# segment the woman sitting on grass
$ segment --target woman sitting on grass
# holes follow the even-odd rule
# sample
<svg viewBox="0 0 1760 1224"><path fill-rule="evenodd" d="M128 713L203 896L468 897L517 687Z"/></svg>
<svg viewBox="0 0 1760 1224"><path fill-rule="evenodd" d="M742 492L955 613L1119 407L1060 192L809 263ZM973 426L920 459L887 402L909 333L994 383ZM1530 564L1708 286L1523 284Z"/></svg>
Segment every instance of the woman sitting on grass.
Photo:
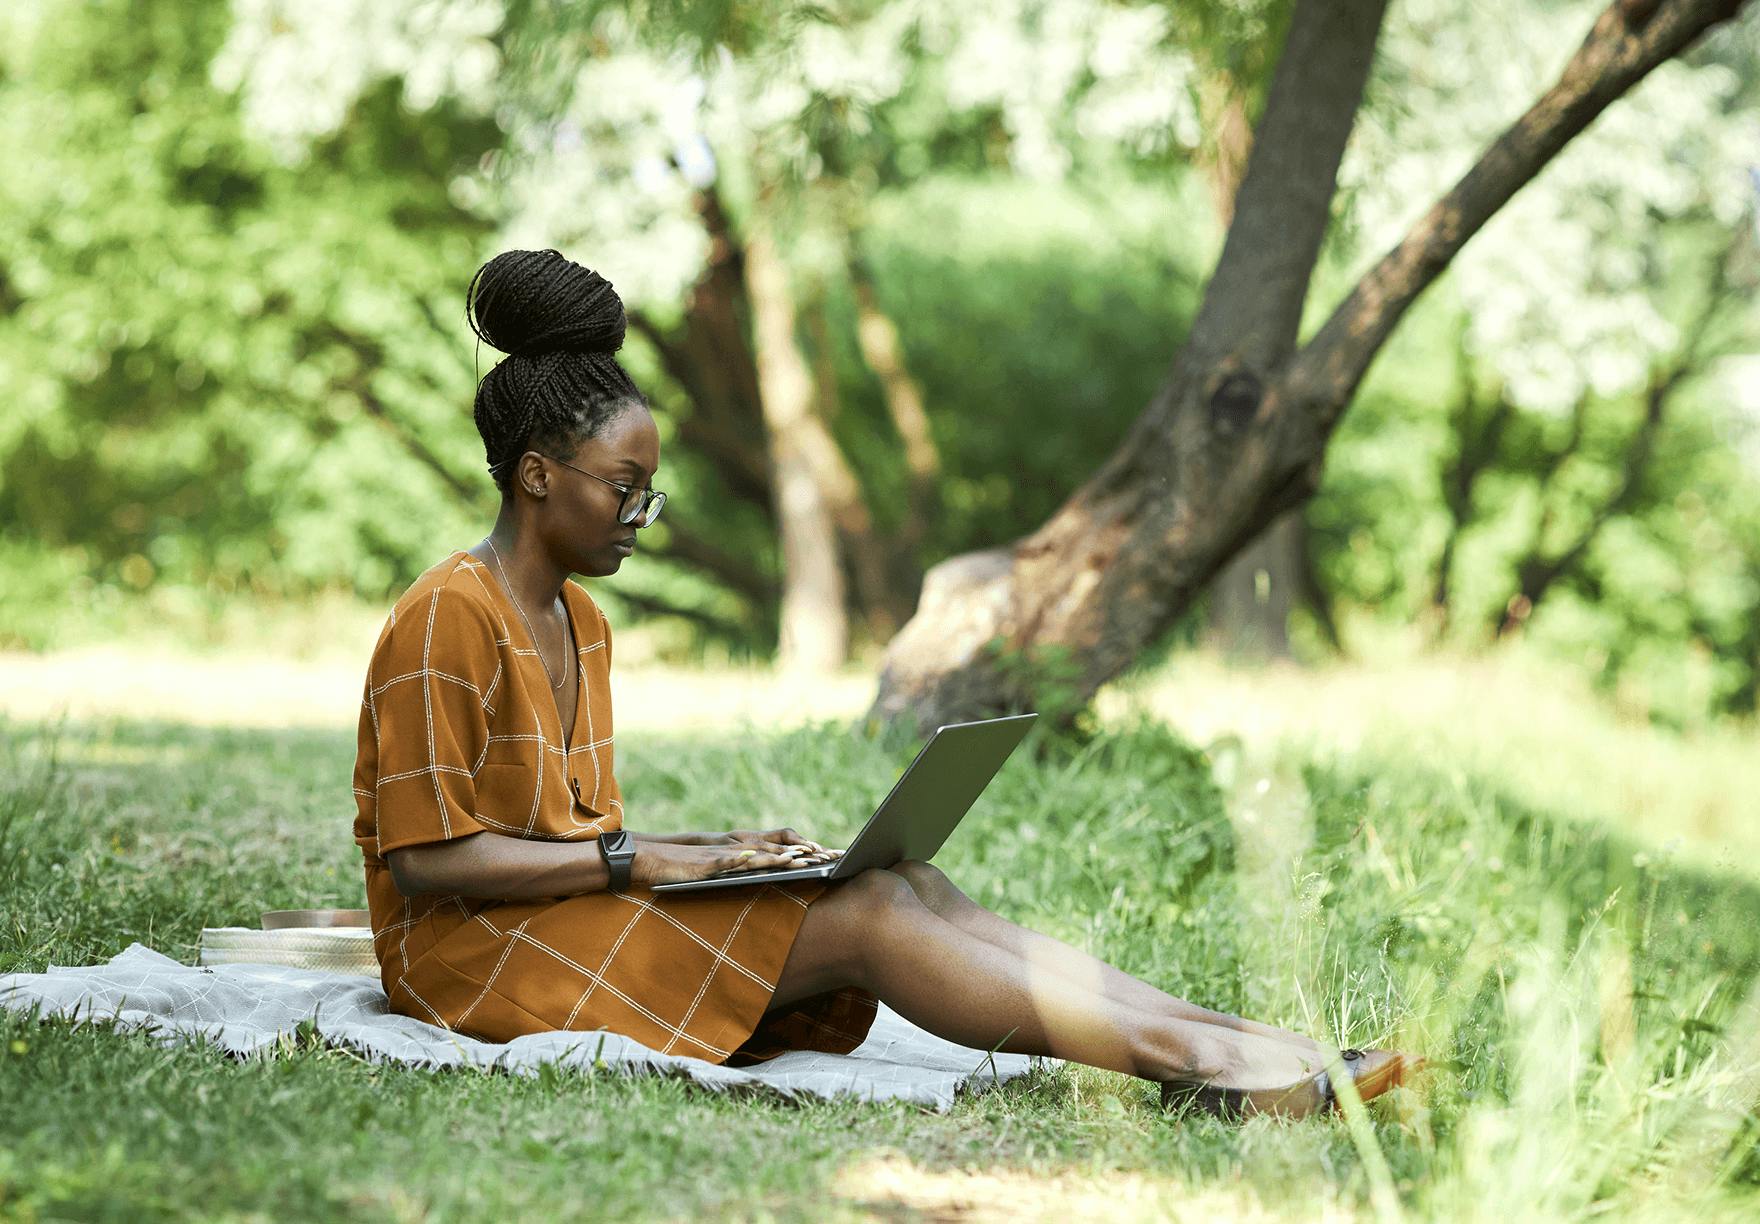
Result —
<svg viewBox="0 0 1760 1224"><path fill-rule="evenodd" d="M879 999L933 1034L973 1048L1050 1055L1157 1081L1163 1102L1190 1100L1219 1112L1305 1114L1334 1104L1323 1048L1309 1038L1183 1002L1087 954L986 911L928 862L908 861L841 881L796 881L682 894L653 894L654 884L827 861L839 855L787 827L670 836L628 832L613 766L610 625L572 574L613 575L665 503L650 485L660 466L659 437L645 399L613 357L626 332L623 304L605 278L550 251L507 251L479 269L466 298L476 334L509 355L480 382L474 415L503 502L489 537L433 565L397 601L372 655L362 706L354 787L376 953L393 1010L496 1042L544 1030L614 1030L664 1053L744 1066L799 1047L845 1054L865 1039ZM1375 1049L1335 1059L1366 1100L1398 1082L1417 1060Z"/></svg>

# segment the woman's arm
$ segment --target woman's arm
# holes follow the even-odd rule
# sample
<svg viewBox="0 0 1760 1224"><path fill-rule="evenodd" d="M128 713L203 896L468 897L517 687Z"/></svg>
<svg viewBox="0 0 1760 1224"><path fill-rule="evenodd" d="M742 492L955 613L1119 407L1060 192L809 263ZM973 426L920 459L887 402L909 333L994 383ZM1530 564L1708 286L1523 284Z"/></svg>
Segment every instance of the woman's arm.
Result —
<svg viewBox="0 0 1760 1224"><path fill-rule="evenodd" d="M396 889L406 897L428 893L492 899L513 899L561 896L606 889L610 884L609 870L595 841L561 843L520 838L484 831L450 840L403 847L391 851L386 858Z"/></svg>
<svg viewBox="0 0 1760 1224"><path fill-rule="evenodd" d="M609 888L609 870L595 841L561 843L514 837L483 831L450 840L399 847L386 856L395 888L405 896L434 894L503 900L570 896ZM731 844L699 846L659 839L643 839L631 867L631 882L643 885L703 878L716 872L737 869L760 870L803 863L796 847L761 848Z"/></svg>
<svg viewBox="0 0 1760 1224"><path fill-rule="evenodd" d="M716 844L724 838L722 834L702 832L692 832L664 835L635 832L631 830L631 838L638 843L660 843L698 846Z"/></svg>

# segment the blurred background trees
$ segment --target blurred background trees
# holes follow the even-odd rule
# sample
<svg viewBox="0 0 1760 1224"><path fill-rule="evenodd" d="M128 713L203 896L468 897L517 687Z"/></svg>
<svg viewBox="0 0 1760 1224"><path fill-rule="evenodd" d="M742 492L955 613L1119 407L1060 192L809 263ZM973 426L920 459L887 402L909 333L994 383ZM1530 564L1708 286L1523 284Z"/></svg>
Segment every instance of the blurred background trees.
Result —
<svg viewBox="0 0 1760 1224"><path fill-rule="evenodd" d="M669 508L646 554L602 592L613 613L663 630L669 651L753 653L818 667L874 652L912 614L924 570L944 557L1013 540L1046 518L1118 443L1182 342L1217 252L1290 12L1288 0L1172 6L1082 0L686 6L236 0L44 1L0 15L0 129L16 153L0 192L0 368L10 409L0 421L0 564L6 645L43 646L68 631L70 605L120 611L174 589L296 597L337 588L380 602L490 521L494 498L468 408L479 370L462 317L463 287L479 261L503 246L556 246L611 278L631 313L625 361L660 409ZM1534 637L1657 717L1680 723L1753 708L1760 665L1760 375L1754 168L1760 165L1760 29L1751 14L1645 81L1565 151L1478 235L1394 335L1339 429L1318 495L1218 587L1212 624L1224 640L1311 653L1377 619L1420 623L1443 641ZM1414 0L1391 8L1310 297L1310 326L1559 70L1601 5L1504 1L1471 8Z"/></svg>

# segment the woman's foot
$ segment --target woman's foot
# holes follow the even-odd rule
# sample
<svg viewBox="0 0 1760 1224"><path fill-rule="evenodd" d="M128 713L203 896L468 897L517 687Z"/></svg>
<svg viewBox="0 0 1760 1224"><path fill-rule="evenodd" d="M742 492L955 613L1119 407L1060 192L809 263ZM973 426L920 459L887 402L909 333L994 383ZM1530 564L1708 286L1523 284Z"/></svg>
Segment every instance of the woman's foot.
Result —
<svg viewBox="0 0 1760 1224"><path fill-rule="evenodd" d="M1191 1105L1225 1118L1243 1118L1265 1113L1294 1118L1340 1109L1331 1076L1323 1070L1283 1087L1251 1089L1230 1088L1204 1082L1173 1080L1161 1084L1162 1109ZM1360 1099L1365 1103L1403 1082L1423 1066L1423 1057L1394 1051L1346 1049L1340 1052L1344 1071L1349 1075Z"/></svg>

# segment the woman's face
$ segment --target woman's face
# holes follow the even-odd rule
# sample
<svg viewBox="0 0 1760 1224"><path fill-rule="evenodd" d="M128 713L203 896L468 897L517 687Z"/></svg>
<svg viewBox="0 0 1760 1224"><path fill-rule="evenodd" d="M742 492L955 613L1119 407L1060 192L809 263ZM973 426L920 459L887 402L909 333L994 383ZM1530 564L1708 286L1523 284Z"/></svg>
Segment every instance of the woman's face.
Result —
<svg viewBox="0 0 1760 1224"><path fill-rule="evenodd" d="M554 552L573 573L602 577L616 572L636 545L637 526L618 522L618 510L624 494L603 481L648 490L659 467L659 436L649 410L636 405L616 415L596 437L584 441L567 461L572 467L552 463L544 530Z"/></svg>

